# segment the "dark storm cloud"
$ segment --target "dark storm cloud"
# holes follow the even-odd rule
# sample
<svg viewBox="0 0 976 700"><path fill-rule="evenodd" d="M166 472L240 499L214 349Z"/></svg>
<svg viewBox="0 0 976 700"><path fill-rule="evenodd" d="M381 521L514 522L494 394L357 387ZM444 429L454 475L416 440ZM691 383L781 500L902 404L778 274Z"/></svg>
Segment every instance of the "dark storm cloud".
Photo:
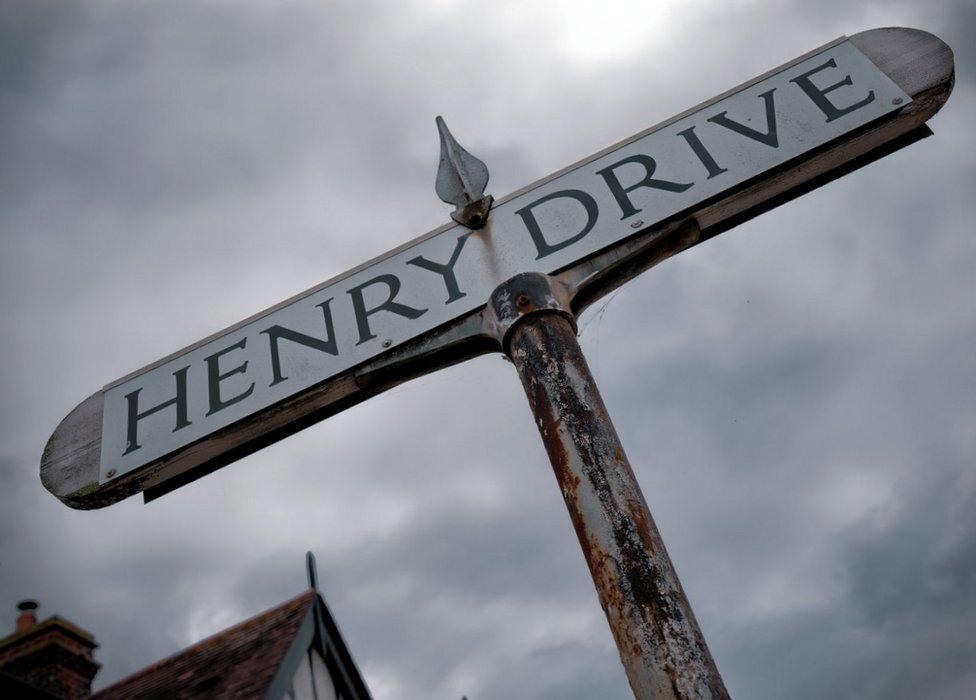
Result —
<svg viewBox="0 0 976 700"><path fill-rule="evenodd" d="M972 476L976 387L973 219L974 10L971 3L755 3L675 9L635 47L607 34L601 57L580 59L563 32L570 9L555 4L531 6L328 4L7 2L0 12L0 251L4 352L0 494L0 615L25 596L95 632L103 684L296 593L303 585L302 553L316 549L324 591L377 697L622 697L627 687L562 503L510 365L491 356L400 387L146 507L135 499L94 514L69 511L42 490L35 467L45 439L71 406L103 383L441 223L446 213L432 193L437 148L432 116L442 112L463 144L491 165L493 194L502 194L845 32L895 23L923 27L943 36L956 50L958 85L930 138L664 264L586 315L582 340L645 492L730 689L738 697L956 698L972 694L976 484Z"/></svg>
<svg viewBox="0 0 976 700"><path fill-rule="evenodd" d="M36 196L65 188L81 200L112 193L113 205L124 204L128 208L162 207L201 194L212 197L227 189L248 192L267 183L267 178L294 164L321 140L310 142L309 105L328 99L331 83L343 74L326 74L312 86L299 84L285 72L275 72L268 67L303 63L301 52L313 47L315 63L333 66L356 60L356 52L340 31L309 36L308 8L286 13L245 7L231 13L226 6L190 3L160 4L93 4L72 11L76 19L68 33L59 12L49 12L50 24L22 22L11 31L19 37L32 36L30 57L14 62L14 83L29 83L12 101L24 132L12 131L13 159L20 189L6 194L20 198L29 193ZM366 10L352 19L353 26L369 26ZM315 22L316 32L330 28ZM334 10L342 23L341 6Z"/></svg>

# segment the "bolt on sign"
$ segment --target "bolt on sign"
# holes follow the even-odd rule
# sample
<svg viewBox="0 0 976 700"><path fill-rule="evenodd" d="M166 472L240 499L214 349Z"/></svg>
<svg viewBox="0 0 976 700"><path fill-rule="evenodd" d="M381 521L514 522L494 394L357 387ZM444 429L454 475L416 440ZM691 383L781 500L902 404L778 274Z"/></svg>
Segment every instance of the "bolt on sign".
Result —
<svg viewBox="0 0 976 700"><path fill-rule="evenodd" d="M60 499L74 508L99 508L141 491L150 499L405 380L499 347L484 330L483 313L490 291L519 272L585 272L607 289L627 277L626 256L659 237L667 223L692 218L700 229L690 247L761 212L928 134L924 123L948 97L954 76L950 49L936 37L913 29L877 29L837 40L495 202L484 225L475 231L457 223L436 229L388 253L109 384L84 401L62 421L48 443L41 462L42 482Z"/></svg>

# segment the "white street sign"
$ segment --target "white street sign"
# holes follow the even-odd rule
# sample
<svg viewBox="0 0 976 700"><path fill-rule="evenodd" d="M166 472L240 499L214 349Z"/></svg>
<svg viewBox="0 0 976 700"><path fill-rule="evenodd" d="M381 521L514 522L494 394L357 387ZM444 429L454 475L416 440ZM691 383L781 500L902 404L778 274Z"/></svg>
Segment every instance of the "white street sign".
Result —
<svg viewBox="0 0 976 700"><path fill-rule="evenodd" d="M634 234L633 221L655 224L910 103L911 98L849 42L844 42L714 104L649 133L493 208L490 225L473 232L458 224L291 301L105 389L100 480L120 476L186 445L483 305L493 288L519 272L536 271L551 273Z"/></svg>
<svg viewBox="0 0 976 700"><path fill-rule="evenodd" d="M743 195L742 212L855 161L921 125L937 108L912 106L913 96L938 87L943 102L951 86L951 55L946 79L943 58L931 58L925 85L912 77L896 80L875 63L904 68L888 55L900 45L946 46L933 36L913 30L877 30L837 41L495 203L485 226L473 231L458 224L446 226L105 387L76 418L68 417L53 437L42 463L42 478L57 495L77 507L97 507L144 487L152 474L178 455L188 470L239 448L244 454L289 432L282 424L260 429L256 446L243 449L244 438L202 448L210 439L347 374L357 367L482 308L493 289L519 272L557 273L673 220ZM91 497L118 480L127 485L111 497ZM859 146L843 150L836 144L856 142ZM734 224L735 205L724 216ZM76 456L83 440L85 458ZM781 183L757 189L779 177Z"/></svg>

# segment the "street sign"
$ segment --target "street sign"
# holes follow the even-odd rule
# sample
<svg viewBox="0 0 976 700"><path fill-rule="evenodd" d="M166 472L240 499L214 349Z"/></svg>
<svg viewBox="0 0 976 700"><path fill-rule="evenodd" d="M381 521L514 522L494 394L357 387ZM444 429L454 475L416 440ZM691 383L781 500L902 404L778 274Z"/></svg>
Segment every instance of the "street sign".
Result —
<svg viewBox="0 0 976 700"><path fill-rule="evenodd" d="M461 199L453 222L104 387L71 411L52 436L41 459L41 480L60 500L75 508L99 508L143 490L148 500L413 377L500 347L483 310L493 289L521 272L559 273L575 280L572 304L575 312L651 264L721 232L742 221L928 134L924 124L946 101L954 81L951 51L940 39L915 29L877 29L837 40L491 204L486 222L471 230L464 225ZM446 138L442 128L442 158L461 165L468 154ZM452 201L460 189L438 179L438 193Z"/></svg>

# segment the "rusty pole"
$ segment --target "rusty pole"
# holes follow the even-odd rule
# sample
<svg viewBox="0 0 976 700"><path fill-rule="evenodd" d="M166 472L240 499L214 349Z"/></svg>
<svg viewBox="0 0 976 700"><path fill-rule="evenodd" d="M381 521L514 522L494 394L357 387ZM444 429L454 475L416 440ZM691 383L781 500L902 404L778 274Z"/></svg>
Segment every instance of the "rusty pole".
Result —
<svg viewBox="0 0 976 700"><path fill-rule="evenodd" d="M570 310L569 293L556 279L532 272L512 278L493 291L488 310L489 327L517 369L572 520L636 699L666 698L692 699L729 697L620 442L576 338L575 319Z"/></svg>

